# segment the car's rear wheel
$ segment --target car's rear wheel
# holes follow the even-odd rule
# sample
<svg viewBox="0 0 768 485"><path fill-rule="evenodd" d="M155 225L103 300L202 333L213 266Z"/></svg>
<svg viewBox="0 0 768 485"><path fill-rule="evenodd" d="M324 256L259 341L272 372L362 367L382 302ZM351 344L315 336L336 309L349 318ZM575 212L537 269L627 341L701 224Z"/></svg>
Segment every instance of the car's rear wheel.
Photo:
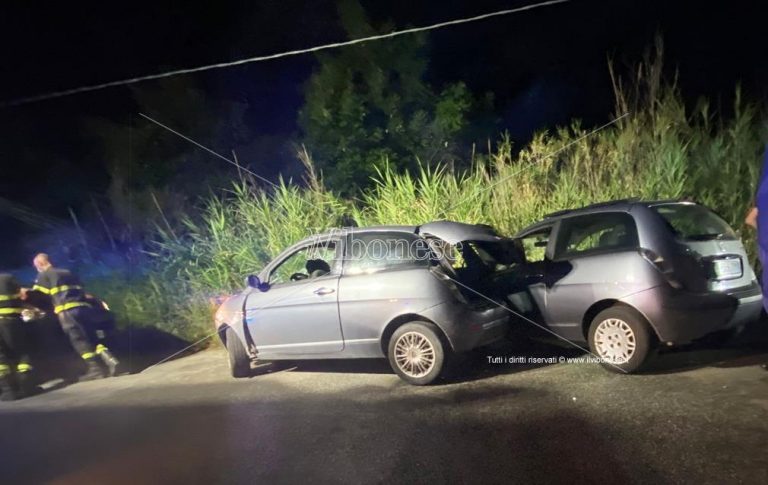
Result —
<svg viewBox="0 0 768 485"><path fill-rule="evenodd" d="M602 359L602 365L606 368L615 372L631 373L640 369L647 360L651 352L652 342L649 326L643 317L631 308L620 306L614 306L600 312L593 320L590 326L588 338L591 351L598 357Z"/></svg>
<svg viewBox="0 0 768 485"><path fill-rule="evenodd" d="M445 360L445 349L436 329L430 324L423 322L411 322L403 325L396 330L389 341L388 354L390 365L400 378L412 385L426 385L432 383L441 375Z"/></svg>
<svg viewBox="0 0 768 485"><path fill-rule="evenodd" d="M225 335L226 335L226 346L228 354L228 359L231 375L236 378L247 377L250 373L250 358L245 349L240 339L232 328L227 328Z"/></svg>

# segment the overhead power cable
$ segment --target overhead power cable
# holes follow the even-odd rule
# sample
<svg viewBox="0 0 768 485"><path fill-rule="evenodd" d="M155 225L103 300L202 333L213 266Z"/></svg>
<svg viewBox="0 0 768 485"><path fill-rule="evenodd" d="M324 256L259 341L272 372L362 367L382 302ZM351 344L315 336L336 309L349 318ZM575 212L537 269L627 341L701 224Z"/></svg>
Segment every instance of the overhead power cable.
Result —
<svg viewBox="0 0 768 485"><path fill-rule="evenodd" d="M444 28L451 26L475 22L495 17L503 16L568 2L572 0L551 0L516 8L497 11L480 15L437 23L425 26L417 27L340 42L278 53L207 65L170 71L74 88L4 101L0 103L1 107L17 106L30 103L113 87L135 84L140 82L165 78L181 75L201 72L298 55L332 49L410 34Z"/></svg>
<svg viewBox="0 0 768 485"><path fill-rule="evenodd" d="M154 119L143 113L139 113L140 116L161 127L198 147L219 158L237 167L239 171L242 170L276 188L278 188L278 185L261 176L241 165L236 161L228 158L201 144L185 135Z"/></svg>

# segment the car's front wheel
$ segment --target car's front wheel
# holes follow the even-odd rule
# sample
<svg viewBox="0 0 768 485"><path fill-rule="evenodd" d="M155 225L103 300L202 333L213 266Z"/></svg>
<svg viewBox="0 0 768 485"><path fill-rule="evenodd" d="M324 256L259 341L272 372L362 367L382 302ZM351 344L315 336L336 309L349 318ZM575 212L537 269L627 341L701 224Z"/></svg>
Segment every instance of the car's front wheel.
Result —
<svg viewBox="0 0 768 485"><path fill-rule="evenodd" d="M445 349L436 329L430 324L423 322L411 322L403 325L396 330L389 341L388 354L390 365L400 378L412 385L427 385L436 380L442 372L445 359Z"/></svg>
<svg viewBox="0 0 768 485"><path fill-rule="evenodd" d="M647 360L651 352L652 342L650 330L648 325L643 317L631 308L619 306L614 306L600 312L593 320L590 326L588 338L591 351L602 360L602 365L606 368L615 372L631 373L640 369Z"/></svg>
<svg viewBox="0 0 768 485"><path fill-rule="evenodd" d="M247 377L250 373L250 358L245 349L240 339L232 328L227 328L225 335L226 337L226 346L228 354L228 359L231 375L236 378Z"/></svg>

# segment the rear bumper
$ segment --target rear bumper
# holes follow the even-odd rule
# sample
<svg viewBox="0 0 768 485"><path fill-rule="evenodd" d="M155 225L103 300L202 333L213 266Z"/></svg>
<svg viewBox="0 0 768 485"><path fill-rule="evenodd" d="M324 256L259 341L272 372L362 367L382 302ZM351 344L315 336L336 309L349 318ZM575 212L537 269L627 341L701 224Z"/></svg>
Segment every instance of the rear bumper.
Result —
<svg viewBox="0 0 768 485"><path fill-rule="evenodd" d="M731 296L737 299L738 303L736 308L728 323L724 327L725 329L738 327L754 321L758 319L763 308L763 297L761 289L759 285L755 283L753 286L743 291L731 293Z"/></svg>
<svg viewBox="0 0 768 485"><path fill-rule="evenodd" d="M501 340L506 336L509 327L510 313L501 306L489 304L486 308L472 308L457 304L444 303L425 311L423 315L434 322L443 330L455 352L465 352Z"/></svg>
<svg viewBox="0 0 768 485"><path fill-rule="evenodd" d="M623 299L644 314L662 342L683 343L700 338L717 331L736 327L758 319L762 308L762 295L759 285L754 283L747 287L728 293L713 292L701 293L693 293L677 290L665 285L650 289Z"/></svg>

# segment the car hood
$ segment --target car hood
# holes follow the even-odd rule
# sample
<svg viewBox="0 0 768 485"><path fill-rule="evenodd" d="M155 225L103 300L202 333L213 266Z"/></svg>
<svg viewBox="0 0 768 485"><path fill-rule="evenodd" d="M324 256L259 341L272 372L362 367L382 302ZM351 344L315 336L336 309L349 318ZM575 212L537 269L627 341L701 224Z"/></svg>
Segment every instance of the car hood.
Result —
<svg viewBox="0 0 768 485"><path fill-rule="evenodd" d="M484 225L469 224L449 221L437 221L424 224L418 227L416 233L425 236L434 236L450 244L457 244L461 242L468 242L472 241L485 242L500 242L505 239L497 234L495 230L490 226Z"/></svg>
<svg viewBox="0 0 768 485"><path fill-rule="evenodd" d="M490 225L470 224L447 221L437 221L421 225L417 229L417 234L434 237L453 245L461 243L472 243L476 244L492 255L499 263L504 264L520 263L524 261L524 256L521 244L513 239L500 236Z"/></svg>

